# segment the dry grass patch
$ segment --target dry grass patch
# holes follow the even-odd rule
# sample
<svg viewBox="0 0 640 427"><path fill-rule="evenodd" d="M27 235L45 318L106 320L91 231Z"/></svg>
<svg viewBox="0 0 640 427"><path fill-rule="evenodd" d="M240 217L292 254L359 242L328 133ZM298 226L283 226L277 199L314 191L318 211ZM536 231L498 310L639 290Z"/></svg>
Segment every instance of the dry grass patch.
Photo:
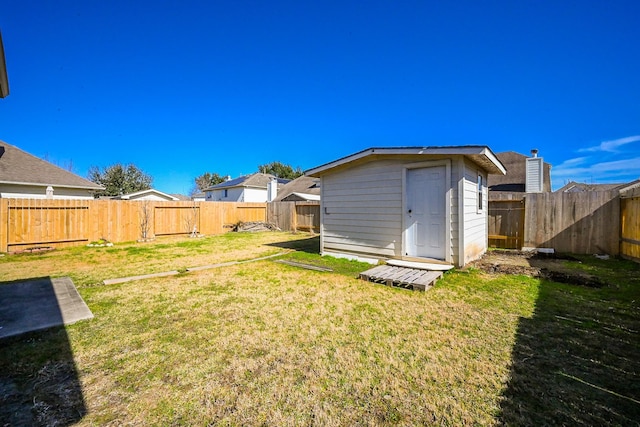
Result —
<svg viewBox="0 0 640 427"><path fill-rule="evenodd" d="M70 276L78 287L99 283L106 279L176 270L180 271L190 267L247 259L274 254L288 249L272 245L298 240L302 235L280 232L269 233L231 233L194 239L182 236L159 238L152 242L141 243L133 242L118 244L111 247L91 247L81 246L46 252L17 254L0 257L0 282L47 276L53 277Z"/></svg>
<svg viewBox="0 0 640 427"><path fill-rule="evenodd" d="M462 300L444 283L425 294L387 288L338 275L305 271L270 262L263 262L175 278L84 290L85 298L96 314L94 321L76 325L70 333L76 361L80 370L89 412L82 423L221 425L330 425L387 424L416 425L434 422L448 424L492 424L499 409L500 392L508 377L510 355L519 316L529 314L535 294L535 280L517 284L527 291L523 301L513 303L522 309L512 314L496 306L490 309ZM461 274L454 279L471 285L477 276ZM498 291L506 285L498 281L488 287ZM504 294L505 302L523 297ZM108 331L118 331L116 341Z"/></svg>
<svg viewBox="0 0 640 427"><path fill-rule="evenodd" d="M426 293L394 289L354 279L367 265L313 255L318 240L278 233L245 236L232 235L210 242L230 261L292 248L301 250L285 257L334 269L334 273L308 271L268 260L171 277L106 286L88 286L95 282L87 280L79 291L95 315L93 320L5 341L0 356L0 420L18 414L12 421L46 420L45 424L80 425L432 425L629 425L640 417L640 370L638 266L631 263L589 264L589 259L575 266L603 276L611 285L596 289L543 281L524 276L487 275L475 270L450 272ZM199 252L176 249L177 261L197 259ZM101 264L90 277L102 277L114 267Z"/></svg>

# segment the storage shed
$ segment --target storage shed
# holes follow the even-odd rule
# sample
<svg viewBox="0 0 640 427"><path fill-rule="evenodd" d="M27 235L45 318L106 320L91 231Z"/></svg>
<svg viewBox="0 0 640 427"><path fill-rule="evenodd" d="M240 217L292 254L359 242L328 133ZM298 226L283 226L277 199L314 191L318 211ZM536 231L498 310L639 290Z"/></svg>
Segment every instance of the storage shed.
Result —
<svg viewBox="0 0 640 427"><path fill-rule="evenodd" d="M320 249L322 254L376 262L381 259L400 259L412 261L439 260L460 266L480 257L486 251L488 233L487 210L488 203L487 174L506 174L504 166L487 146L434 146L427 147L371 148L306 171L306 175L321 178L321 226Z"/></svg>

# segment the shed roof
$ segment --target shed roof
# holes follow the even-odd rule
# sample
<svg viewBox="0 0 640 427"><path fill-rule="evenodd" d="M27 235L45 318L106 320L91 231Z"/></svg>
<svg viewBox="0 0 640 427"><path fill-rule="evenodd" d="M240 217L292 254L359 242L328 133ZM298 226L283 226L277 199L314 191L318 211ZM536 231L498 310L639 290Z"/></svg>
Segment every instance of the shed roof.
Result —
<svg viewBox="0 0 640 427"><path fill-rule="evenodd" d="M438 146L416 147L379 147L369 148L326 164L307 170L304 175L316 177L329 173L335 169L348 165L355 162L363 162L370 161L383 156L424 156L425 158L436 155L462 155L469 158L483 168L489 173L496 174L506 174L505 168L492 151L486 146L467 145L465 146Z"/></svg>
<svg viewBox="0 0 640 427"><path fill-rule="evenodd" d="M268 184L271 179L276 178L274 175L261 173L255 173L250 175L246 175L220 183L205 189L205 191L209 191L221 189L226 189L234 187L249 187L266 189ZM291 180L287 179L277 178L279 186L287 183Z"/></svg>
<svg viewBox="0 0 640 427"><path fill-rule="evenodd" d="M94 190L100 190L104 188L97 184L30 154L6 142L0 141L0 183L11 184L61 187L68 188L76 188Z"/></svg>

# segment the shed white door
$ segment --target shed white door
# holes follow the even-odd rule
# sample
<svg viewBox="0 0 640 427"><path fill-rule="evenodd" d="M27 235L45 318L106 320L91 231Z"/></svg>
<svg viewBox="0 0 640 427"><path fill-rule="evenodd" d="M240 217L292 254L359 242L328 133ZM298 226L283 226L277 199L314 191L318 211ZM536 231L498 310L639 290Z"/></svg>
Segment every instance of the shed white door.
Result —
<svg viewBox="0 0 640 427"><path fill-rule="evenodd" d="M446 194L446 166L435 166L408 170L406 184L405 229L405 247L407 256L431 258L444 260L446 256L445 247L445 229L447 225L445 204Z"/></svg>

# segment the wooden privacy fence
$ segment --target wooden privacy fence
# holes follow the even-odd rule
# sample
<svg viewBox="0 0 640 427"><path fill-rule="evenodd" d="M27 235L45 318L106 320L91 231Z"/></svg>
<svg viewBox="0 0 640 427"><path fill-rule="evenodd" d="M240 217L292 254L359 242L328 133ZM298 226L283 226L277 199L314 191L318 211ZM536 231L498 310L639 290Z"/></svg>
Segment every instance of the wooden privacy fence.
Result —
<svg viewBox="0 0 640 427"><path fill-rule="evenodd" d="M488 231L489 247L503 248L508 249L519 249L523 247L524 239L524 224L525 210L524 201L514 200L493 200L489 201L488 212Z"/></svg>
<svg viewBox="0 0 640 427"><path fill-rule="evenodd" d="M144 224L146 224L146 237L190 233L194 231L203 234L218 234L229 231L231 225L240 221L266 221L266 203L200 202L171 202L104 200L53 200L31 199L0 199L0 252L9 252L36 247L47 246L56 247L86 244L104 238L112 242L134 241L143 238Z"/></svg>
<svg viewBox="0 0 640 427"><path fill-rule="evenodd" d="M632 197L622 197L620 201L621 217L621 234L620 251L622 256L633 260L640 261L640 195L636 195Z"/></svg>
<svg viewBox="0 0 640 427"><path fill-rule="evenodd" d="M267 204L267 221L276 225L281 229L287 231L306 231L320 233L320 202L273 202Z"/></svg>
<svg viewBox="0 0 640 427"><path fill-rule="evenodd" d="M525 215L524 246L533 247L548 247L553 248L558 252L585 254L604 253L617 256L620 252L620 220L621 216L619 192L614 190L598 192L594 191L569 193L549 193L527 194L525 198Z"/></svg>

